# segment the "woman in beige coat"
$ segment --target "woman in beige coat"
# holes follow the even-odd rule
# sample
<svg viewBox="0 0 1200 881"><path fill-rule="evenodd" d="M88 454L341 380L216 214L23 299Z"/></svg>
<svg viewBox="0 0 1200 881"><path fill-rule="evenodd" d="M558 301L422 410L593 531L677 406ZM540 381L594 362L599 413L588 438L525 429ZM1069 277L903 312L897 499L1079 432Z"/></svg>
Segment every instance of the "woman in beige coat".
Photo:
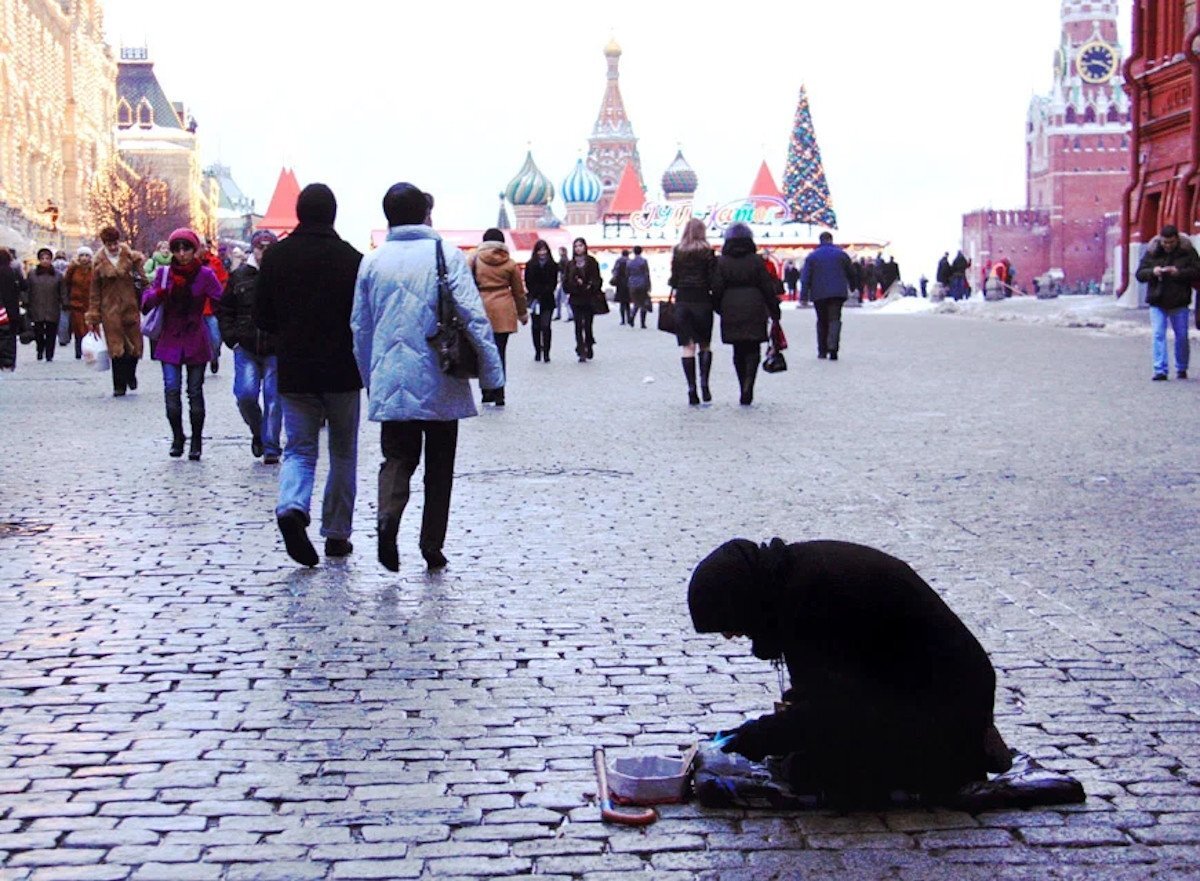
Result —
<svg viewBox="0 0 1200 881"><path fill-rule="evenodd" d="M137 390L136 368L143 352L143 340L140 323L139 290L147 286L142 268L144 256L121 242L115 227L107 226L100 231L100 238L103 246L94 258L88 311L85 320L97 337L102 325L109 354L112 359L113 396L124 396L126 389Z"/></svg>
<svg viewBox="0 0 1200 881"><path fill-rule="evenodd" d="M492 327L506 377L506 349L508 337L517 330L517 321L525 325L528 321L526 293L522 274L510 255L502 232L494 228L484 232L480 246L470 260L472 271L486 312ZM483 390L483 401L502 408L505 404L505 388L493 391Z"/></svg>

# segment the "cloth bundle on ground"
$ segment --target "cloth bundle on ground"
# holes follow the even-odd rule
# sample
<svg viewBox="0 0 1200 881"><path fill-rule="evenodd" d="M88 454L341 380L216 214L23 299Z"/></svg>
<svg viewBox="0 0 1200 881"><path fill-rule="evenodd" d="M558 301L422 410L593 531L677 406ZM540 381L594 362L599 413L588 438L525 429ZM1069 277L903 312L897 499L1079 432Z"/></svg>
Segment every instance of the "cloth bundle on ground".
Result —
<svg viewBox="0 0 1200 881"><path fill-rule="evenodd" d="M827 793L797 791L790 782L791 773L786 760L771 758L760 764L738 755L724 752L714 743L703 745L698 753L692 785L694 794L701 805L714 808L740 807L757 809L796 810L823 808L832 805ZM1047 769L1029 756L1013 749L1011 769L989 780L968 783L955 791L932 797L900 790L894 791L875 807L898 807L918 805L936 805L971 812L1084 802L1086 796L1081 783L1068 775Z"/></svg>

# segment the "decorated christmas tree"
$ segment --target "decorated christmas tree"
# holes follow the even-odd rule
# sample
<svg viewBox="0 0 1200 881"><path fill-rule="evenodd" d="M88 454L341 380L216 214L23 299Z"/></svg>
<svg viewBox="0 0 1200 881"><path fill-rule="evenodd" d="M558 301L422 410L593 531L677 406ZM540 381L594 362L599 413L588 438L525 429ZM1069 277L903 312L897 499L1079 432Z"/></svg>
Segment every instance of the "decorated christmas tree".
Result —
<svg viewBox="0 0 1200 881"><path fill-rule="evenodd" d="M801 85L783 181L784 197L793 214L793 220L836 229L837 221L812 121L806 88Z"/></svg>

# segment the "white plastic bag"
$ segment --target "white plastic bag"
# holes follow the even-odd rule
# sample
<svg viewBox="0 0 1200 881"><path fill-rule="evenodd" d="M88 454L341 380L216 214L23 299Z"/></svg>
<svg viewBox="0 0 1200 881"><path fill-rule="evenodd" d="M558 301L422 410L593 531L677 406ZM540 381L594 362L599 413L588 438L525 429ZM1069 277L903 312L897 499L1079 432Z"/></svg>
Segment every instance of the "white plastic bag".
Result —
<svg viewBox="0 0 1200 881"><path fill-rule="evenodd" d="M82 359L88 366L97 371L108 371L111 366L111 361L103 335L102 330L100 336L90 333L84 336L81 342Z"/></svg>

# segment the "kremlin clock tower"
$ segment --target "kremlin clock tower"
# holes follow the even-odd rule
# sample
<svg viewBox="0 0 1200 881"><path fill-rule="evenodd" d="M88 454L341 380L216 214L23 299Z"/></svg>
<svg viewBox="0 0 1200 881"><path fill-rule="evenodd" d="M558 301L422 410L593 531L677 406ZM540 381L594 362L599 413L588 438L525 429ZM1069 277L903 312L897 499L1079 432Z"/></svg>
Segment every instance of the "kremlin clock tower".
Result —
<svg viewBox="0 0 1200 881"><path fill-rule="evenodd" d="M964 217L964 252L974 260L976 269L1006 257L1016 265L1023 281L1047 274L1069 285L1096 282L1110 288L1114 282L1111 267L1123 193L1128 182L1130 111L1121 73L1122 52L1117 33L1118 0L1061 0L1061 36L1053 57L1053 80L1049 94L1035 97L1029 107L1026 132L1027 204L1023 211L978 211Z"/></svg>

